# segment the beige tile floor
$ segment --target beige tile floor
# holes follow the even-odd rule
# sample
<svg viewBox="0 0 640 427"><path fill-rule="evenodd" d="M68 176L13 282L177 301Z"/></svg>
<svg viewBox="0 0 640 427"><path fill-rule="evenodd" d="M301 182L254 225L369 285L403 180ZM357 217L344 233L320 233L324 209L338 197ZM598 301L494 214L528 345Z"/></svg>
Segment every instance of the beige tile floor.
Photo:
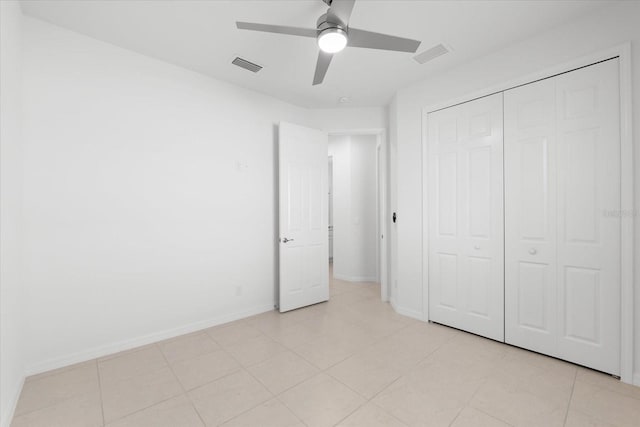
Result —
<svg viewBox="0 0 640 427"><path fill-rule="evenodd" d="M420 322L399 315L379 300L379 287L373 284L355 284L332 280L330 302L283 314L271 312L151 345L28 378L23 390L12 426L146 426L157 427L218 426L446 426L640 426L640 389L620 383L609 376L442 326Z"/></svg>

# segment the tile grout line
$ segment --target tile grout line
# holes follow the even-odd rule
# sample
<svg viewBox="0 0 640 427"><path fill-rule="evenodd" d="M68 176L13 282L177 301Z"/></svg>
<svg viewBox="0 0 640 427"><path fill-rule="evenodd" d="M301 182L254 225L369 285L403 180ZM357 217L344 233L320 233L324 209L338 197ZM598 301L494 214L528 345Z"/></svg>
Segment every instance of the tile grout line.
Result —
<svg viewBox="0 0 640 427"><path fill-rule="evenodd" d="M227 423L232 420L262 405L276 396L256 378L249 371L245 366L230 353L227 350L224 346L213 337L211 335L207 334L214 342L220 346L221 350L225 353L231 358L238 363L240 369L208 383L193 389L194 390L198 388L203 387L214 382L227 377L234 374L238 372L245 372L259 384L271 397L271 398L265 400L260 402L253 406L235 415L227 420L222 421L221 424ZM252 329L257 330L261 335L267 336L263 332L253 326L249 325ZM196 410L200 416L199 413L196 407ZM205 427L208 424L204 423Z"/></svg>
<svg viewBox="0 0 640 427"><path fill-rule="evenodd" d="M394 414L383 408L379 405L372 401L371 401L368 403L375 406L390 416L401 424L407 426L409 425L400 419Z"/></svg>
<svg viewBox="0 0 640 427"><path fill-rule="evenodd" d="M250 371L245 369L250 376L265 388L266 391L272 395L272 399L267 400L235 416L229 420L225 421L226 422L230 421L236 418L249 411L254 409L268 401L274 399L281 403L292 415L306 426L308 425L291 409L287 406L285 402L278 397L289 390L313 377L313 376L300 382L277 394L268 389L268 387L260 381L260 379L256 377ZM272 356L275 357L276 355Z"/></svg>
<svg viewBox="0 0 640 427"><path fill-rule="evenodd" d="M160 345L157 345L158 349L159 350L173 375L183 391L183 393L200 420L205 427L207 425L191 399L186 389L176 374L170 362L169 362ZM209 337L212 341L214 340ZM205 354L212 353L210 352Z"/></svg>
<svg viewBox="0 0 640 427"><path fill-rule="evenodd" d="M228 373L216 379L189 389L186 389L179 380L173 368L157 343L153 343L152 346L156 346L162 355L169 369L172 373L183 391L183 393L189 401L198 416L205 426L206 424L195 406L188 393L234 374L244 370L243 366L238 362L239 369ZM178 396L173 396L161 400L151 405L139 409L135 411L113 420L112 422L117 421L143 411L177 397ZM202 354L204 355L212 353L216 351L224 351L223 347L220 345L220 349L216 349L210 352L204 353ZM229 354L225 351L225 353L235 361L232 355ZM214 339L207 334L207 336L219 345ZM111 360L111 358L106 360ZM148 345L144 347L150 346Z"/></svg>
<svg viewBox="0 0 640 427"><path fill-rule="evenodd" d="M340 424L348 418L353 414L365 406L365 405L369 402L365 400L365 402L359 405L350 412L333 424L334 426L338 426Z"/></svg>
<svg viewBox="0 0 640 427"><path fill-rule="evenodd" d="M442 343L437 347L430 352L423 358L418 362L404 372L397 378L384 387L372 396L369 400L369 402L382 410L403 424L406 424L392 413L381 407L372 401L395 384L405 377L429 358L439 349L454 338L456 338L453 336Z"/></svg>
<svg viewBox="0 0 640 427"><path fill-rule="evenodd" d="M167 398L166 398L152 404L136 410L132 412L111 420L109 424L116 422L133 415L170 400L178 396L172 396ZM166 358L164 354L157 344L156 342L152 344L143 346L146 348L150 346L156 347L162 355L166 363ZM173 372L173 370L168 366L181 388L183 387ZM139 374L122 380L116 381L119 382L145 374ZM156 372L165 368L163 367L149 372ZM116 358L110 358L109 361ZM105 421L105 427L106 425L106 419Z"/></svg>
<svg viewBox="0 0 640 427"><path fill-rule="evenodd" d="M353 389L338 378L332 375L328 372L331 368L344 361L354 356L358 353L353 354L346 359L331 366L323 371L324 372L361 396L369 401L371 401L383 392L408 374L416 368L420 366L423 362L439 349L439 348L447 342L443 342L441 345L430 352L424 357L422 359L406 370L406 372L400 372L398 377L385 386L380 390L374 394L371 398L368 398L357 391ZM385 337L386 338L390 337L390 335ZM371 345L379 343L377 342Z"/></svg>
<svg viewBox="0 0 640 427"><path fill-rule="evenodd" d="M213 337L207 333L207 336L215 342L220 348L220 350L227 354L227 355L239 365L240 370L244 370L248 372L248 368L255 366L263 362L271 359L284 352L280 352L272 355L262 361L250 364L245 366L240 360L227 350L224 345L219 342ZM279 345L287 350L287 347L278 342L257 328L250 325L247 325L257 331L262 335L259 337L250 338L249 340L251 340L260 338L265 337L270 340ZM241 340L236 342L230 343L230 346L241 344ZM195 387L197 388L201 386Z"/></svg>
<svg viewBox="0 0 640 427"><path fill-rule="evenodd" d="M276 397L272 392L265 387L252 375L245 369L243 368L239 371L233 372L235 373L243 371L247 373L251 377L258 382L260 386L264 388L266 392L270 395L270 397L260 402L253 406L242 411L230 418L222 421L219 425L222 425L229 422L234 419L239 417L244 414L249 412L254 409L260 406ZM226 375L228 376L232 374ZM206 422L205 425L206 427Z"/></svg>
<svg viewBox="0 0 640 427"><path fill-rule="evenodd" d="M53 408L71 400L78 399L78 397L69 397L63 399L56 403L49 404L39 408L20 413L14 413L14 416L11 422L18 418L32 414L49 409ZM61 368L65 370L55 374L46 375L46 377L39 378L36 380L52 377L63 374L75 369L80 368L80 366L74 367L76 364ZM92 362L97 361L97 359L93 359L78 363L77 365L81 365L88 364ZM21 392L18 401L22 396L22 390ZM101 396L101 391L99 387L99 393ZM101 403L102 407L102 399L100 397ZM45 375L48 372L44 372ZM17 408L17 402L16 404L16 410Z"/></svg>
<svg viewBox="0 0 640 427"><path fill-rule="evenodd" d="M377 338L373 339L371 343L366 346L368 348L380 343L385 339L393 335L410 326L409 324L408 324L394 331L384 334ZM360 351L356 351L356 353L353 353L341 360L336 362L324 369L325 371L343 362L358 353ZM357 326L363 326L360 324L351 322ZM314 362L308 361L312 364ZM300 356L304 358L301 354Z"/></svg>
<svg viewBox="0 0 640 427"><path fill-rule="evenodd" d="M461 408L459 412L449 426L452 426L454 421L458 418L460 414L464 409L468 407L478 411L494 419L511 426L511 424L502 419L497 417L478 408L472 405L473 400L478 393L479 393L483 386L487 384L489 377L497 372L499 368L495 366L494 370L490 371L487 375L487 377L483 378L478 386L469 399L465 404L465 406ZM506 351L502 356L501 361L507 357Z"/></svg>
<svg viewBox="0 0 640 427"><path fill-rule="evenodd" d="M281 393L280 395L276 395L275 398L277 400L290 412L303 424L308 427L308 424L295 413L280 397Z"/></svg>
<svg viewBox="0 0 640 427"><path fill-rule="evenodd" d="M102 418L102 425L106 427L106 422L104 414L104 405L103 401L102 384L100 373L99 365L97 359L95 359L96 370L98 381L98 385L100 401L101 414Z"/></svg>
<svg viewBox="0 0 640 427"><path fill-rule="evenodd" d="M449 427L453 426L453 425L463 411L466 406L465 404L465 407L460 408L457 413L456 415L448 425Z"/></svg>
<svg viewBox="0 0 640 427"><path fill-rule="evenodd" d="M328 372L332 367L342 362L341 361L327 368L321 372L327 375L347 388L365 400L365 402L352 411L347 415L338 421L335 425L339 424L354 413L363 407L368 403L374 405L379 408L392 417L397 420L404 424L404 423L392 414L385 409L376 404L373 400L379 395L394 384L407 375L405 374L400 374L399 376L369 398L361 394L361 393ZM343 360L343 361L349 358L354 356L356 354L353 354Z"/></svg>
<svg viewBox="0 0 640 427"><path fill-rule="evenodd" d="M333 376L328 372L331 368L353 356L358 352L351 353L339 361L323 369L319 367L293 349L281 343L278 343L286 349L301 358L314 367L320 370L310 377L291 386L277 394L272 393L274 398L280 402L304 424L308 425L279 397L288 391L313 378L323 374L334 380L345 387L359 397L363 399L363 403L359 405L333 425L337 425L343 421L372 400L368 398ZM382 336L378 339L373 341L368 347L376 344L380 342L385 338L394 334L410 325L406 325L397 330ZM271 393L263 383L249 371L245 368L248 373ZM352 322L348 319L344 319L349 323L358 326L362 326L356 322ZM274 355L264 361L270 360L278 355ZM263 362L259 362L251 366L254 366ZM255 408L255 407L244 411L246 412ZM243 414L238 414L235 418ZM328 334L322 334L323 337ZM304 322L312 320L308 319ZM272 337L268 337L276 341ZM263 331L260 332L266 335Z"/></svg>
<svg viewBox="0 0 640 427"><path fill-rule="evenodd" d="M375 402L373 400L383 393L384 391L388 389L403 378L406 374L403 374L390 383L378 392L373 396L372 395L371 399L367 402L377 407L383 411L391 416L391 417L399 422L404 425L408 425L407 424L396 416L396 415L384 408L383 408Z"/></svg>
<svg viewBox="0 0 640 427"><path fill-rule="evenodd" d="M370 401L364 396L328 373L326 370L322 370L311 377L301 382L296 385L297 386L318 376L323 374L334 380L355 394L359 397L365 401L359 405L345 416L337 421L334 425L335 427ZM295 413L292 409L287 406L285 402L282 402L290 411ZM285 393L283 392L276 396L276 397L280 396ZM289 390L295 387L296 386L289 388Z"/></svg>
<svg viewBox="0 0 640 427"><path fill-rule="evenodd" d="M120 421L126 418L142 412L155 406L166 402L178 396L172 396L165 399L163 399L151 405L136 410L132 412L127 414L111 420L109 424L112 424L118 421Z"/></svg>
<svg viewBox="0 0 640 427"><path fill-rule="evenodd" d="M323 369L321 367L319 373L292 386L275 396L278 398L285 392L299 385L320 374L325 374L345 387L350 390L358 396L364 399L364 403L361 404L338 421L335 425L337 425L349 417L367 404L370 403L383 411L396 420L403 424L397 417L373 402L373 399L406 375L406 373L401 374L394 380L385 386L369 398L361 394L361 393L328 372L330 369L339 364L354 356L361 351L355 351L344 358ZM410 328L412 325L408 322L397 329L381 335L370 343L367 347L368 348L380 343L385 339L393 336L406 329ZM451 337L450 339L445 341L439 346L433 350L413 366L412 369L418 366L424 359L429 357L433 353L441 346L455 337ZM293 349L285 346L285 347L317 368L319 367ZM358 322L354 322L349 319L344 319L348 322L359 327L367 325ZM361 313L351 310L356 314L360 315ZM289 408L283 401L282 403Z"/></svg>
<svg viewBox="0 0 640 427"><path fill-rule="evenodd" d="M473 409L496 420L501 422L510 427L513 427L513 425L505 420L489 413L482 409L472 406L467 405L466 407Z"/></svg>
<svg viewBox="0 0 640 427"><path fill-rule="evenodd" d="M574 376L570 397L567 406L563 423L563 426L566 426L566 424L573 397L574 390L575 388L575 384L577 380L578 370L576 369Z"/></svg>
<svg viewBox="0 0 640 427"><path fill-rule="evenodd" d="M263 382L252 373L248 370L249 374L251 375L266 388L276 397L280 396L290 390L303 383L323 372L315 366L303 359L307 363L315 369L317 369L317 371L309 377L302 380L288 387L277 393L271 391L264 382Z"/></svg>

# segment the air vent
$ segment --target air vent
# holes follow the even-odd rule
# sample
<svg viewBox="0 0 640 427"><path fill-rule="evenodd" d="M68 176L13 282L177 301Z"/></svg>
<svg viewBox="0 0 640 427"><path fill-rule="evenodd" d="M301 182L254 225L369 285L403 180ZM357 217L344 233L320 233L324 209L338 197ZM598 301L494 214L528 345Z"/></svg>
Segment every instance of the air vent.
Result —
<svg viewBox="0 0 640 427"><path fill-rule="evenodd" d="M262 69L263 67L239 57L236 57L232 62L232 64L255 73L256 73Z"/></svg>
<svg viewBox="0 0 640 427"><path fill-rule="evenodd" d="M413 57L416 62L423 64L436 58L449 52L450 50L442 44L439 44Z"/></svg>

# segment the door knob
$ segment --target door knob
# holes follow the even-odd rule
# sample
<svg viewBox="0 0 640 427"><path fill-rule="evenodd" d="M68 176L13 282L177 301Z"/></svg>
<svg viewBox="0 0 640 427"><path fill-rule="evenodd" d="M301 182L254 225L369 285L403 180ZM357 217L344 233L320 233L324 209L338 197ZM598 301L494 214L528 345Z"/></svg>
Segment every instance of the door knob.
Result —
<svg viewBox="0 0 640 427"><path fill-rule="evenodd" d="M282 243L286 243L290 241L294 241L294 239L289 239L285 237L282 241L284 242Z"/></svg>
<svg viewBox="0 0 640 427"><path fill-rule="evenodd" d="M529 248L529 254L534 255L538 252L537 251L535 248L531 248L530 250Z"/></svg>

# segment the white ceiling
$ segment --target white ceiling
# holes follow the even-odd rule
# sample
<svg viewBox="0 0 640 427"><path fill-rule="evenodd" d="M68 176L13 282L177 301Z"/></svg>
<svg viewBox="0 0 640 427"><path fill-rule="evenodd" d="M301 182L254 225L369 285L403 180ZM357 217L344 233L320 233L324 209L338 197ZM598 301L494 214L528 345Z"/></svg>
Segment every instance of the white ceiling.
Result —
<svg viewBox="0 0 640 427"><path fill-rule="evenodd" d="M350 97L349 106L378 106L387 104L397 89L511 44L613 2L605 1L409 1L357 0L349 26L421 40L419 53L440 43L450 46L454 51L421 66L412 59L412 54L353 48L348 48L334 57L323 85L311 86L317 55L315 39L237 30L235 20L315 28L316 19L327 10L322 0L258 0L250 1L132 0L124 1L104 0L40 1L22 1L23 11L27 14L101 40L309 108L335 107L342 96ZM237 55L264 66L263 70L254 75L229 63Z"/></svg>

